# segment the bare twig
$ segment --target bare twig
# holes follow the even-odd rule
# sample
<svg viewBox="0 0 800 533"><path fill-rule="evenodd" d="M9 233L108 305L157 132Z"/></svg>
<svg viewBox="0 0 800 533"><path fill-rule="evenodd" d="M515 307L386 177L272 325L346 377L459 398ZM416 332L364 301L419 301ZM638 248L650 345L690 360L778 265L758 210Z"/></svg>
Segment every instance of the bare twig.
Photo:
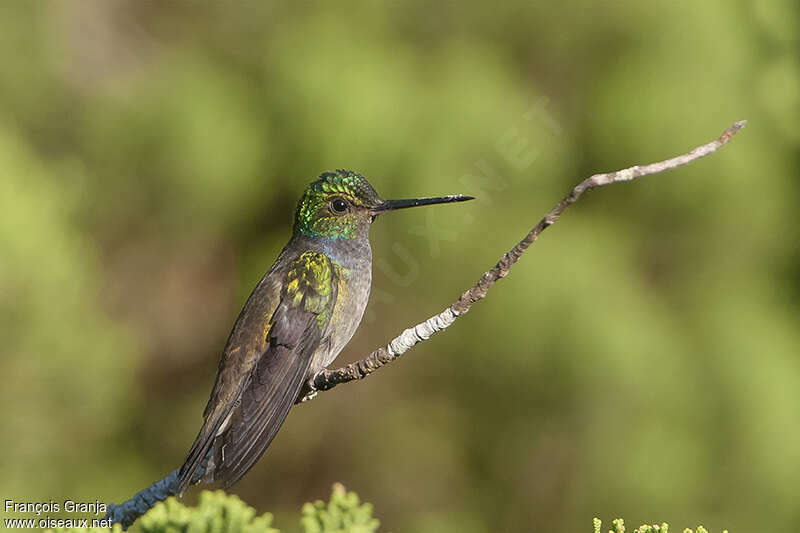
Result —
<svg viewBox="0 0 800 533"><path fill-rule="evenodd" d="M634 180L641 177L666 171L690 163L715 152L727 143L747 122L738 121L725 130L719 138L684 154L660 162L635 166L614 172L592 175L574 187L571 192L550 211L539 222L525 237L503 256L495 266L481 277L475 285L463 293L458 300L442 312L411 328L407 329L386 346L377 349L363 359L334 370L324 370L315 376L312 383L317 390L328 390L339 384L364 378L379 368L394 360L418 343L428 339L431 335L448 327L459 317L468 312L474 303L484 298L497 280L506 277L513 266L530 245L534 243L545 229L555 223L569 206L577 201L585 191L610 184Z"/></svg>

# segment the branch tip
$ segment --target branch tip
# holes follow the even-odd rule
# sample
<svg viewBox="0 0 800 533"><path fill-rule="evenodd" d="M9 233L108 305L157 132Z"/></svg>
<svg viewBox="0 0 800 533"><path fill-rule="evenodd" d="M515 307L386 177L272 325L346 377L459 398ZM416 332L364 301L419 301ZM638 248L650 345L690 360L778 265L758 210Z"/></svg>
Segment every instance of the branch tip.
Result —
<svg viewBox="0 0 800 533"><path fill-rule="evenodd" d="M747 120L741 120L734 123L724 131L719 140L722 144L726 144L738 131L744 128L747 124Z"/></svg>

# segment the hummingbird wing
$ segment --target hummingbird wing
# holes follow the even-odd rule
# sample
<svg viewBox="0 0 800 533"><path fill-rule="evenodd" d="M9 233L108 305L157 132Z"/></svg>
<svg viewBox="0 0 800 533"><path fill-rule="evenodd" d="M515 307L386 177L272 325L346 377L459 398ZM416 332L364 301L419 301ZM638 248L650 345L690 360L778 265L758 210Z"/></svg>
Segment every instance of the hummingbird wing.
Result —
<svg viewBox="0 0 800 533"><path fill-rule="evenodd" d="M250 300L259 299L259 289L269 291L268 273L248 300L232 332L205 415L205 422L179 474L181 491L185 490L202 461L213 447L213 454L207 466L206 476L229 487L241 478L261 456L274 437L301 391L314 353L327 339L323 339L337 296L338 281L335 267L327 256L321 253L306 251L289 264L281 283L275 283L271 289L279 292L279 301L271 311ZM240 351L253 352L249 337L260 337L261 349L255 350L255 357L237 356ZM227 370L238 365L238 379L232 387Z"/></svg>

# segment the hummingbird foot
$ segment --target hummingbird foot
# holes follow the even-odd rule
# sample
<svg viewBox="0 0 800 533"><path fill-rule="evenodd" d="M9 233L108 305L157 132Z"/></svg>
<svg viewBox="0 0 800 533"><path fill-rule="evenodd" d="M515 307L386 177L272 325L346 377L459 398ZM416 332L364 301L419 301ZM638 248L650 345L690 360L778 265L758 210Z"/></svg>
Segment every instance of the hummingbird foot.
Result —
<svg viewBox="0 0 800 533"><path fill-rule="evenodd" d="M303 403L308 401L311 400L316 397L319 391L315 389L307 393L300 401L300 403Z"/></svg>
<svg viewBox="0 0 800 533"><path fill-rule="evenodd" d="M314 385L314 379L316 376L316 374L306 381L306 382L302 392L304 394L298 403L302 403L306 402L315 398L319 391Z"/></svg>

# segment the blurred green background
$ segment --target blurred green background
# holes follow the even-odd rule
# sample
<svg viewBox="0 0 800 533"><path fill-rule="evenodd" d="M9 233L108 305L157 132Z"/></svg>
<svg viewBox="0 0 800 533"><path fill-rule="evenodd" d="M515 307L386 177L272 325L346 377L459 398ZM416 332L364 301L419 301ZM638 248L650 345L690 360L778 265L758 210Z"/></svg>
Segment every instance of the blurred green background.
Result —
<svg viewBox="0 0 800 533"><path fill-rule="evenodd" d="M362 383L344 385L294 409L269 451L233 491L291 531L304 501L327 497L331 483L339 480L374 504L387 532L580 531L596 516L638 523L660 520L739 532L786 531L800 519L800 246L800 42L800 7L793 1L515 2L298 4L261 2L17 1L0 3L0 403L0 496L17 500L121 501L181 464L198 428L223 344L243 301L289 237L294 207L305 185L323 171L341 167L359 170L385 198L460 193L476 195L477 202L383 216L371 231L376 264L373 296L363 325L338 362L353 361L454 301L578 181L589 174L670 157L717 137L734 120L749 118L748 127L719 153L675 172L591 193L565 215L467 317Z"/></svg>

